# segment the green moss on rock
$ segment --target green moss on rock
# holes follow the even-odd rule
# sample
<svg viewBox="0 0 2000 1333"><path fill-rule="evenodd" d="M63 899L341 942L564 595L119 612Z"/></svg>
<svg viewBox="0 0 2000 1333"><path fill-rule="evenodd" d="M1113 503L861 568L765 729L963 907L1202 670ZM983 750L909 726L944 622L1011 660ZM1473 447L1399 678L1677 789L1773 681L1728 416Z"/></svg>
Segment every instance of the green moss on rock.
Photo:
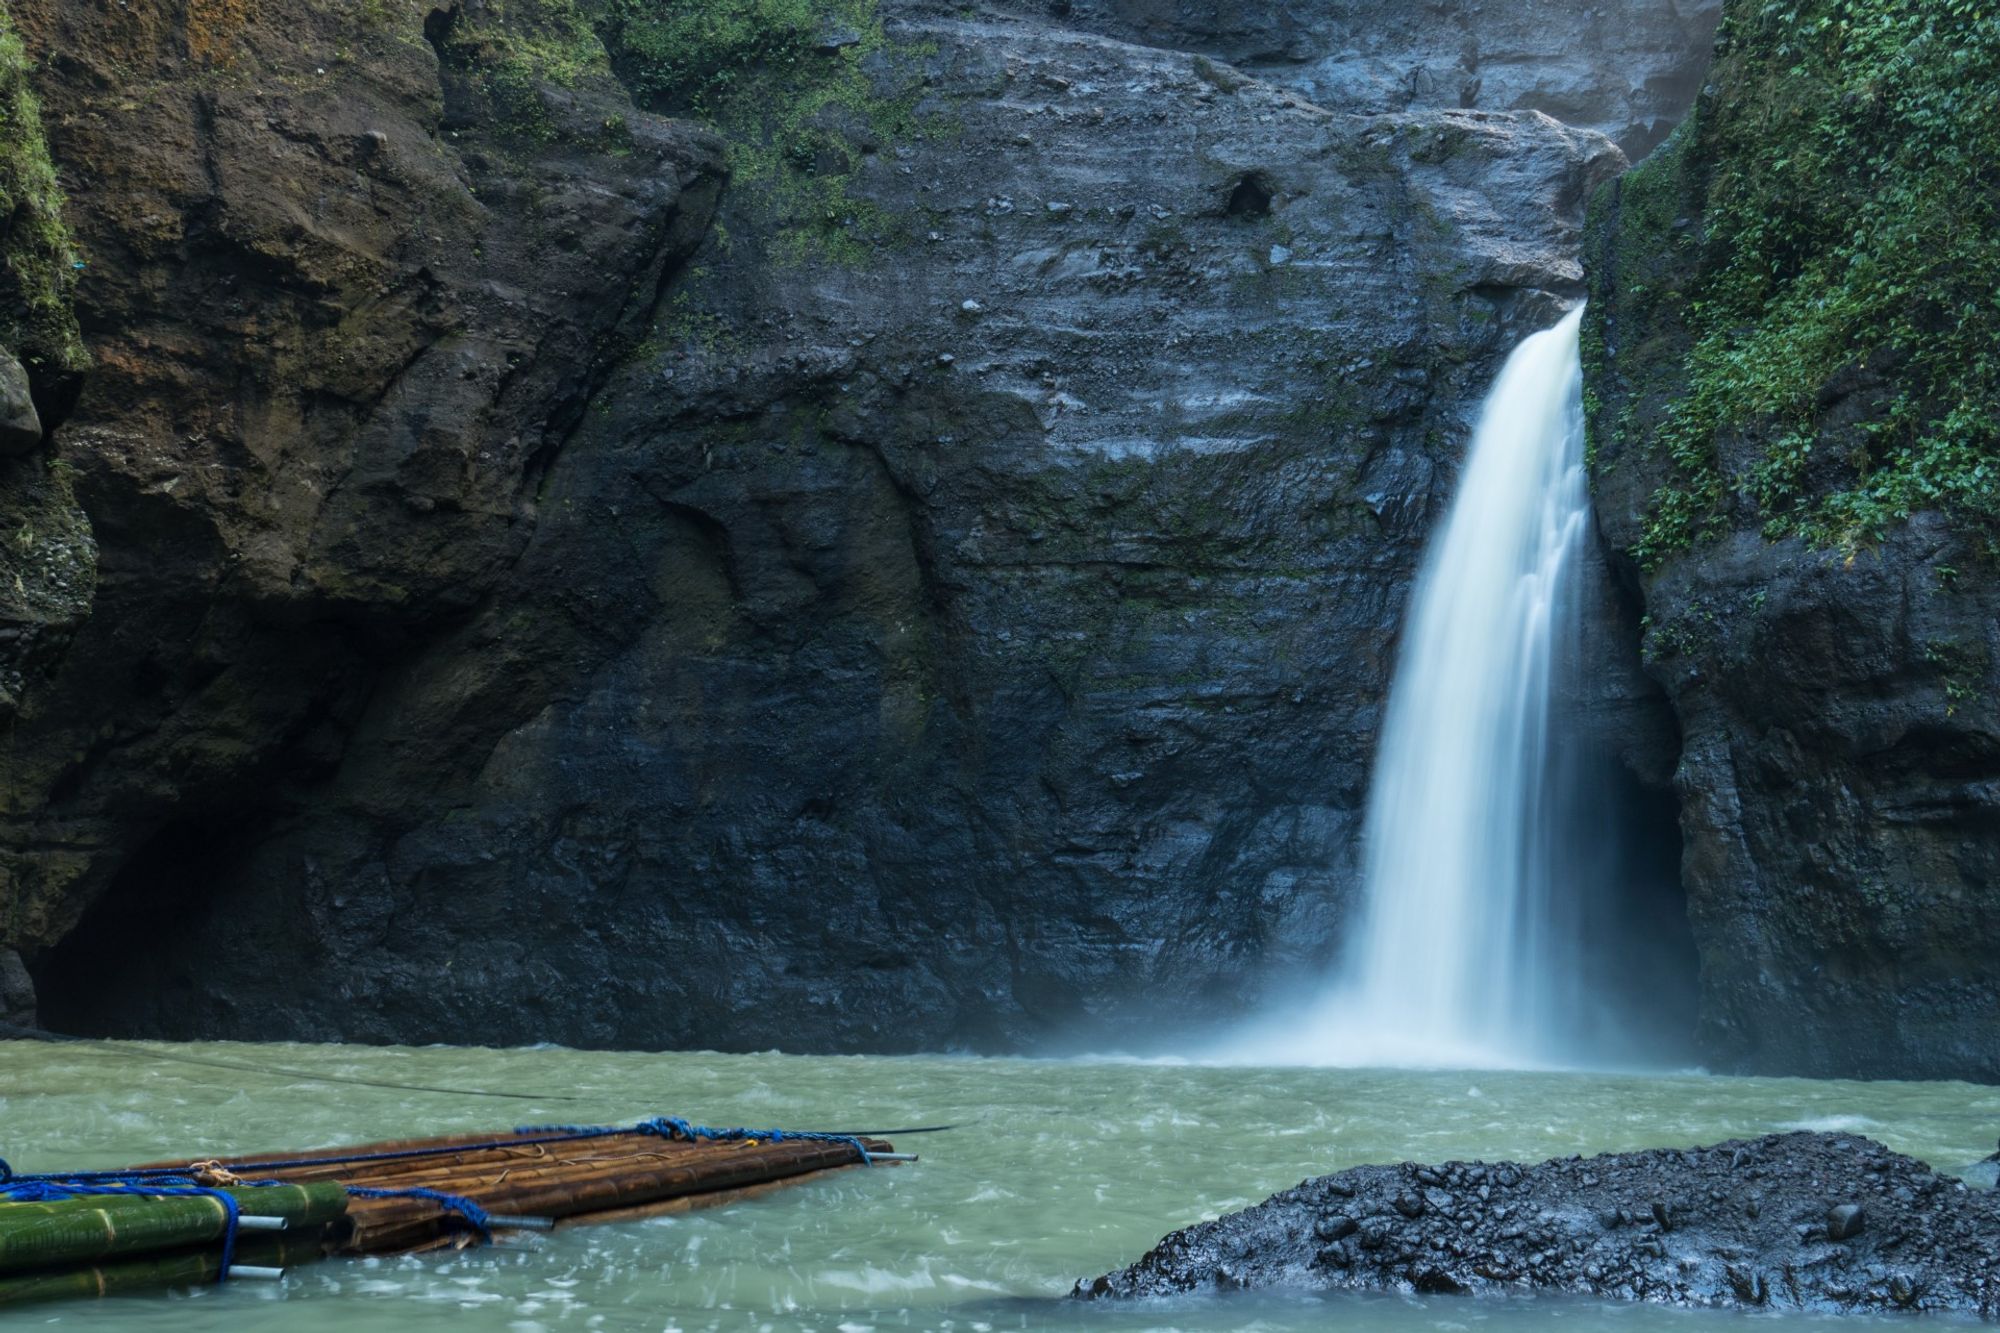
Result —
<svg viewBox="0 0 2000 1333"><path fill-rule="evenodd" d="M1651 565L1737 523L1847 549L1871 543L1919 510L1943 510L1993 544L2000 536L2000 184L2000 14L1974 0L1733 0L1723 25L1713 77L1692 118L1660 152L1597 199L1589 231L1593 307L1586 341L1594 455L1603 467L1625 458L1647 468L1654 490L1635 554Z"/></svg>
<svg viewBox="0 0 2000 1333"><path fill-rule="evenodd" d="M829 261L857 266L866 263L875 247L903 239L904 224L852 190L864 159L914 135L944 128L918 111L924 83L916 64L924 52L894 43L885 33L875 0L594 0L600 33L636 100L658 112L700 119L727 139L733 188L752 210L773 259L782 263Z"/></svg>
<svg viewBox="0 0 2000 1333"><path fill-rule="evenodd" d="M39 395L52 383L83 370L89 363L70 301L79 263L75 245L63 218L64 202L44 134L37 100L28 82L29 59L5 5L0 3L0 262L0 342L22 361Z"/></svg>
<svg viewBox="0 0 2000 1333"><path fill-rule="evenodd" d="M516 0L512 3L490 3L473 14L459 14L436 40L441 60L464 73L492 105L496 128L507 138L533 145L552 143L565 136L544 94L546 88L576 89L595 83L616 84L609 58L587 14L572 0ZM626 132L622 123L608 122L603 126L608 147L616 147Z"/></svg>

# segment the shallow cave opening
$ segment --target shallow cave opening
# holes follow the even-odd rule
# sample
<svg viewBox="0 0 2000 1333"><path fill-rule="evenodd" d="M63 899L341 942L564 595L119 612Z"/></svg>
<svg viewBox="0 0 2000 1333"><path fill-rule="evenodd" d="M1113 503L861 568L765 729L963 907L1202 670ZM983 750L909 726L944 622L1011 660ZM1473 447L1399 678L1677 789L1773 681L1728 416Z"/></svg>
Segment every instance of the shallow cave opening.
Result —
<svg viewBox="0 0 2000 1333"><path fill-rule="evenodd" d="M1226 202L1225 211L1231 218L1254 219L1269 216L1277 193L1272 183L1261 171L1244 174L1233 186Z"/></svg>
<svg viewBox="0 0 2000 1333"><path fill-rule="evenodd" d="M187 1039L200 1035L193 1005L196 975L205 952L237 947L227 934L212 929L208 898L218 867L237 843L233 826L218 821L193 819L170 823L146 842L128 861L61 942L30 961L41 1023L53 1032L83 1036L137 1036Z"/></svg>

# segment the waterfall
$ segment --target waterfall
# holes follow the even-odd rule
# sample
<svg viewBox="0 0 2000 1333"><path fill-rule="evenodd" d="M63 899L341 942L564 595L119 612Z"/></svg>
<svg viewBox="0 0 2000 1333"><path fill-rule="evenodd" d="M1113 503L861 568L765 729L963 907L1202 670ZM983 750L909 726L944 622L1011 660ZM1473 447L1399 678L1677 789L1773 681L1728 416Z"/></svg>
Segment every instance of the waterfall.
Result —
<svg viewBox="0 0 2000 1333"><path fill-rule="evenodd" d="M1586 1025L1579 913L1561 881L1558 844L1552 837L1551 693L1589 504L1583 465L1579 307L1554 328L1529 337L1508 357L1483 406L1455 499L1418 576L1381 736L1366 819L1364 892L1360 917L1334 979L1308 1010L1252 1034L1233 1058L1288 1062L1457 1066L1562 1063Z"/></svg>

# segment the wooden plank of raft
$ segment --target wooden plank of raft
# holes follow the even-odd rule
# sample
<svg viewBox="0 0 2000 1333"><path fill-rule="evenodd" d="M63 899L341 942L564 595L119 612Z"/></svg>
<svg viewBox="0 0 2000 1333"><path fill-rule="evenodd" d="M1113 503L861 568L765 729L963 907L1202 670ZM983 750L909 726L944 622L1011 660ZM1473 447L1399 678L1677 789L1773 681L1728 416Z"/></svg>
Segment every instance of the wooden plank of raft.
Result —
<svg viewBox="0 0 2000 1333"><path fill-rule="evenodd" d="M566 1230L575 1226L623 1223L679 1214L752 1200L795 1187L797 1178L783 1178L749 1185L669 1198L652 1203L574 1215L557 1220L556 1230ZM812 1174L827 1175L862 1169L857 1162L848 1165L823 1169Z"/></svg>
<svg viewBox="0 0 2000 1333"><path fill-rule="evenodd" d="M557 1131L529 1131L406 1138L300 1152L240 1155L219 1159L222 1167L250 1178L288 1183L335 1182L353 1188L424 1189L467 1200L496 1215L545 1217L570 1222L652 1216L725 1202L814 1173L858 1164L851 1143L825 1140L674 1140L635 1131L572 1138ZM432 1199L401 1197L379 1199L351 1196L345 1220L329 1230L329 1246L338 1253L408 1252L460 1230L451 1210ZM156 1163L147 1169L191 1170L217 1158ZM887 1142L869 1140L869 1152L892 1152ZM379 1161L327 1160L381 1156Z"/></svg>
<svg viewBox="0 0 2000 1333"><path fill-rule="evenodd" d="M540 1141L533 1135L456 1135L383 1142L286 1154L247 1155L154 1163L132 1169L190 1171L213 1163L239 1174L294 1183L318 1179L352 1181L432 1172L448 1166L561 1153L585 1152L595 1155L682 1153L696 1155L769 1146L758 1141L679 1141L632 1131L613 1135ZM324 1161L402 1152L425 1154L379 1161ZM463 1145L460 1154L437 1151Z"/></svg>
<svg viewBox="0 0 2000 1333"><path fill-rule="evenodd" d="M509 1213L563 1216L590 1208L589 1201L605 1190L656 1197L727 1187L853 1163L856 1156L849 1145L833 1143L786 1144L748 1150L686 1154L631 1154L608 1160L557 1161L535 1164L511 1163L501 1171L453 1170L430 1177L397 1177L387 1183L393 1188L423 1187L460 1195L489 1208ZM429 1200L356 1198L350 1202L350 1213L358 1216L399 1204L442 1214L441 1206ZM522 1200L542 1200L566 1193L574 1198L554 1197L554 1206L527 1208Z"/></svg>
<svg viewBox="0 0 2000 1333"><path fill-rule="evenodd" d="M555 1230L567 1230L574 1227L630 1223L752 1201L797 1187L798 1177L759 1182L755 1184L674 1197L643 1205L578 1214L556 1220ZM461 1246L465 1240L463 1233L432 1236L405 1249L390 1251L375 1250L370 1253L400 1255L422 1253ZM817 1177L864 1169L857 1162L812 1173Z"/></svg>
<svg viewBox="0 0 2000 1333"><path fill-rule="evenodd" d="M644 1139L630 1142L596 1142L547 1145L525 1145L504 1150L458 1153L427 1159L408 1159L385 1163L364 1163L340 1169L343 1177L352 1179L402 1177L457 1170L500 1169L555 1163L581 1164L638 1161L709 1162L738 1154L768 1151L776 1145L765 1143L690 1144ZM289 1171L278 1171L276 1175L289 1178ZM323 1168L306 1168L313 1173Z"/></svg>
<svg viewBox="0 0 2000 1333"><path fill-rule="evenodd" d="M245 1265L277 1269L329 1253L402 1253L470 1243L475 1239L447 1201L406 1195L372 1198L347 1193L353 1189L422 1190L475 1205L497 1218L547 1218L567 1225L637 1220L755 1198L809 1175L861 1165L854 1141L825 1139L677 1140L631 1130L574 1136L548 1131L433 1136L310 1151L161 1162L132 1170L189 1174L223 1187L262 1216L285 1215L294 1225L285 1237L239 1236L237 1258ZM5 1205L19 1228L20 1273L0 1273L0 1303L214 1280L227 1216L212 1199L87 1195L73 1200ZM176 1202L202 1224L183 1231L168 1228ZM301 1189L236 1188L229 1175ZM77 1244L41 1231L67 1228L82 1217ZM870 1154L892 1154L892 1144L870 1139L864 1145ZM148 1251L127 1257L114 1253L130 1243ZM292 1207L294 1195L307 1196L313 1207Z"/></svg>
<svg viewBox="0 0 2000 1333"><path fill-rule="evenodd" d="M179 1158L143 1164L132 1170L185 1170L214 1160L230 1167L245 1165L296 1170L295 1164L325 1158L366 1156L495 1143L511 1146L524 1141L562 1137L559 1130L529 1131L508 1130L499 1132L465 1133L334 1146L308 1150L288 1149L262 1153L211 1153L190 1158ZM667 1140L633 1131L621 1131L600 1141L639 1139L659 1143ZM574 1138L568 1141L580 1143L594 1140Z"/></svg>
<svg viewBox="0 0 2000 1333"><path fill-rule="evenodd" d="M612 1147L605 1141L580 1142L551 1145L526 1144L504 1148L459 1152L381 1162L365 1162L342 1165L308 1165L260 1164L255 1176L291 1182L332 1178L348 1183L387 1183L398 1180L545 1162L565 1153L610 1157L679 1152L691 1157L710 1150L692 1145L668 1145L657 1139L644 1139L629 1147Z"/></svg>
<svg viewBox="0 0 2000 1333"><path fill-rule="evenodd" d="M707 1152L705 1163L653 1163L638 1155L614 1162L572 1167L554 1166L491 1181L470 1177L435 1181L425 1186L458 1195L496 1213L564 1218L634 1209L676 1198L751 1186L856 1164L854 1149L845 1143L807 1142L764 1145L758 1148ZM429 1199L354 1199L349 1206L350 1231L336 1246L350 1253L409 1248L446 1226L447 1211ZM886 1144L870 1144L871 1149L890 1150Z"/></svg>
<svg viewBox="0 0 2000 1333"><path fill-rule="evenodd" d="M341 1184L387 1188L436 1188L460 1194L476 1186L496 1186L511 1182L519 1183L545 1176L578 1176L600 1173L616 1174L636 1170L683 1170L697 1175L720 1168L718 1159L666 1154L634 1154L613 1158L579 1159L546 1158L460 1163L439 1170L380 1176L353 1176ZM856 1160L850 1151L842 1160ZM761 1156L750 1160L767 1160Z"/></svg>

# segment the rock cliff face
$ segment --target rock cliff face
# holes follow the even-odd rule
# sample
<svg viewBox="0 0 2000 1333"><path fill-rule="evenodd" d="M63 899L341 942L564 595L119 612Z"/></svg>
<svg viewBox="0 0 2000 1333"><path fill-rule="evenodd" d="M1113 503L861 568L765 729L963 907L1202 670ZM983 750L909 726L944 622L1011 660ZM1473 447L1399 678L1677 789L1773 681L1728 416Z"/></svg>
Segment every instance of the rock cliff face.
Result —
<svg viewBox="0 0 2000 1333"><path fill-rule="evenodd" d="M1168 0L1008 0L1007 8L1019 13L1058 15L1067 23L1123 39L1211 55L1300 93L1320 104L1375 112L1426 109L1539 110L1572 125L1596 129L1616 139L1635 161L1664 137L1691 105L1705 70L1723 0L1668 0L1654 5L1498 5L1449 0L1419 5L1328 4L1299 0L1246 4Z"/></svg>
<svg viewBox="0 0 2000 1333"><path fill-rule="evenodd" d="M1506 62L1505 95L1361 94L1327 73L1320 105L1288 85L1348 49L1330 28L1264 53L1133 13L855 5L781 52L780 78L706 81L627 4L595 7L610 55L559 6L187 6L111 12L19 0L90 270L77 304L101 366L56 434L101 550L92 615L30 685L8 738L0 941L27 954L52 1025L175 1034L905 1050L1128 1041L1238 1013L1269 980L1328 958L1349 901L1369 756L1410 575L1499 356L1583 291L1577 239L1585 197L1625 164L1612 139L1517 106L1569 107L1583 65ZM1660 118L1703 47L1694 9L1636 42L1653 54L1593 89L1583 118L1632 142ZM1673 738L1654 685L1632 670L1594 674L1594 742L1635 794L1671 770ZM1432 31L1406 24L1374 60L1444 66L1518 40L1468 13ZM1288 9L1247 7L1244 30L1298 28ZM1607 577L1601 622L1615 659L1623 604ZM700 112L724 139L651 111Z"/></svg>
<svg viewBox="0 0 2000 1333"><path fill-rule="evenodd" d="M1957 105L1942 122L1927 113L1969 87L1991 90L2000 47L1990 27L1911 44L1899 10L1873 15L1835 48L1811 34L1828 5L1781 17L1742 7L1702 103L1672 145L1598 199L1588 247L1593 297L1586 337L1598 503L1605 532L1646 605L1646 667L1671 698L1684 743L1679 769L1687 892L1702 963L1701 1046L1719 1066L1743 1070L2000 1080L2000 655L2000 585L1994 582L1990 413L2000 382L1989 356L1999 319L1987 306L2000 265L2000 228L1990 181L1969 190L1928 175L1951 155L1934 140L1990 133L1993 116ZM1956 359L1953 324L1989 359ZM1913 243L1899 229L1913 224L1949 232Z"/></svg>
<svg viewBox="0 0 2000 1333"><path fill-rule="evenodd" d="M40 565L72 568L56 611L5 609L17 642L56 621L67 633L57 650L16 656L0 800L0 939L36 954L61 938L128 866L150 902L170 898L148 841L190 837L189 874L210 843L258 827L282 784L332 767L378 678L444 621L478 605L532 530L534 488L620 350L649 317L664 274L702 237L724 176L717 145L698 130L635 113L600 58L560 86L505 83L517 46L557 40L547 32L404 6L262 6L194 0L150 7L15 4L68 192L82 271L73 300L98 364L58 429L51 467L90 517L86 536L58 525L8 528Z"/></svg>

